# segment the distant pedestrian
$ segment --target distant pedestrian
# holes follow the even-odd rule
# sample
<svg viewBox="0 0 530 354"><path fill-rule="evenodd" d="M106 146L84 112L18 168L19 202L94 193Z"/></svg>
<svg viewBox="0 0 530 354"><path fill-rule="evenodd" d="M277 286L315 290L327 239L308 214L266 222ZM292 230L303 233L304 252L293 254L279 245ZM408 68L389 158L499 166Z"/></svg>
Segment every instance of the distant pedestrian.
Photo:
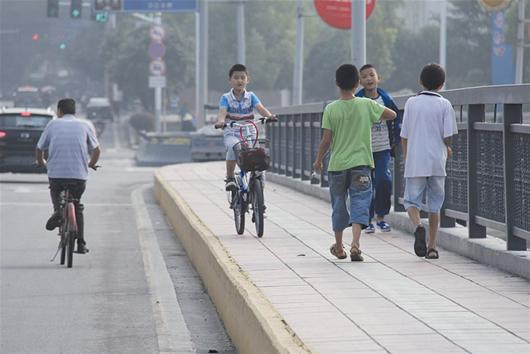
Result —
<svg viewBox="0 0 530 354"><path fill-rule="evenodd" d="M415 237L414 250L417 256L436 260L439 256L436 246L436 241L440 218L440 211L443 204L445 195L444 190L446 171L445 167L447 159L452 157L451 137L458 133L455 113L451 103L438 93L445 83L445 71L439 64L429 64L422 69L420 76L420 83L425 89L416 96L408 99L405 105L403 122L401 134L403 151L405 160L405 185L404 204L410 219L415 227ZM426 245L426 230L421 223L420 214L422 207L422 198L425 191L426 197L426 208L422 209L429 213L429 241Z"/></svg>
<svg viewBox="0 0 530 354"><path fill-rule="evenodd" d="M354 93L359 83L359 74L356 67L350 64L343 64L336 71L336 84L340 91L340 98L326 106L322 120L322 138L317 156L313 166L315 172L322 172L324 156L331 146L331 154L328 167L328 172L332 209L332 225L335 236L335 242L330 248L330 252L339 259L343 259L347 257L342 241L344 229L352 225L353 241L351 245L350 254L351 261L363 261L360 248L360 238L361 230L369 224L369 208L372 196L371 175L370 171L374 166L371 142L371 128L373 123L379 120L390 120L396 117L395 112L370 99L356 97ZM346 202L348 194L350 202L350 212L348 213Z"/></svg>
<svg viewBox="0 0 530 354"><path fill-rule="evenodd" d="M401 122L401 115L391 96L384 90L378 86L380 79L378 74L374 66L370 64L366 64L360 68L360 83L363 88L356 95L359 97L366 97L372 99L396 112L398 118L386 122L378 121L372 125L372 149L375 167L372 171L373 187L373 192L372 201L370 207L370 222L368 226L365 230L365 233L371 233L375 232L375 227L372 221L375 215L377 216L376 221L376 226L383 232L387 232L391 231L391 227L385 220L385 216L389 214L391 205L392 183L392 175L389 168L390 158L395 156L395 150L400 142Z"/></svg>

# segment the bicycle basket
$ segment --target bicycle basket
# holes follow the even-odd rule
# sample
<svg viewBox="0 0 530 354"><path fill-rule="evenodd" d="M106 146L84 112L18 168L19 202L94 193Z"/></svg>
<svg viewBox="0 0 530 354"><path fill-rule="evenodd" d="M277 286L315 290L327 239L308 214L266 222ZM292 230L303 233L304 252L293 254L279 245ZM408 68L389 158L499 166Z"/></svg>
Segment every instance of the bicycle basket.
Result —
<svg viewBox="0 0 530 354"><path fill-rule="evenodd" d="M267 153L264 148L244 148L239 152L238 157L238 164L241 169L245 171L261 171L269 169L271 157Z"/></svg>

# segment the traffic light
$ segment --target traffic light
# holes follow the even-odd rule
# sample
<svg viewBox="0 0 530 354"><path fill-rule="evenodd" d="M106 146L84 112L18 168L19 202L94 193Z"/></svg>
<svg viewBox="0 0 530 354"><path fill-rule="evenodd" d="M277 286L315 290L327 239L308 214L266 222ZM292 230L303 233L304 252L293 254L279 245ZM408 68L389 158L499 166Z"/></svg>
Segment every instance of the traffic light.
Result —
<svg viewBox="0 0 530 354"><path fill-rule="evenodd" d="M59 49L63 50L66 49L66 43L62 42L59 44Z"/></svg>
<svg viewBox="0 0 530 354"><path fill-rule="evenodd" d="M106 11L102 11L104 12L96 12L95 16L95 20L98 22L107 22L108 20L108 12Z"/></svg>
<svg viewBox="0 0 530 354"><path fill-rule="evenodd" d="M82 0L71 0L70 12L71 18L78 19L80 19L82 14Z"/></svg>
<svg viewBox="0 0 530 354"><path fill-rule="evenodd" d="M121 11L122 4L122 0L94 0L94 9L97 11L102 11L106 10L111 11Z"/></svg>
<svg viewBox="0 0 530 354"><path fill-rule="evenodd" d="M47 0L47 17L54 17L54 18L58 17L59 13L59 0Z"/></svg>

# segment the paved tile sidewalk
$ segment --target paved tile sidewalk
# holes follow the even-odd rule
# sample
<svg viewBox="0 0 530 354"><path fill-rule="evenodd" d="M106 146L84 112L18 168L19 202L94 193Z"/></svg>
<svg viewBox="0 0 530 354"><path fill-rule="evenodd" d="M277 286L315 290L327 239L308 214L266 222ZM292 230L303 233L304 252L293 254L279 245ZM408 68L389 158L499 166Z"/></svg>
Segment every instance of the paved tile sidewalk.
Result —
<svg viewBox="0 0 530 354"><path fill-rule="evenodd" d="M255 237L254 226L248 216L245 235L236 235L232 213L229 208L223 182L224 162L174 166L164 172L171 185L185 200L211 231L216 234L233 257L267 297L302 340L316 353L460 353L530 353L530 282L507 274L441 249L439 260L426 260L413 255L413 237L396 231L363 235L361 242L365 262L353 263L348 260L338 260L329 254L329 247L334 240L330 227L330 207L328 203L272 183L267 183L265 190L267 213L264 238ZM348 229L344 236L347 243L352 240Z"/></svg>

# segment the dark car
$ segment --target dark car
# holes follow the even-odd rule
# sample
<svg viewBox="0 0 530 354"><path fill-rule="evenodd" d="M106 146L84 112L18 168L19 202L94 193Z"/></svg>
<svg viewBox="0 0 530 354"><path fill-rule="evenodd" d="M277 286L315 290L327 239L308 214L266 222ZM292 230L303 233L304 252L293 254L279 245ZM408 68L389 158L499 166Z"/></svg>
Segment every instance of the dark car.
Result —
<svg viewBox="0 0 530 354"><path fill-rule="evenodd" d="M54 118L54 114L51 110L27 108L9 108L0 110L0 172L32 172L43 173L47 170L43 168L37 168L35 164L35 151L37 142L48 123Z"/></svg>

